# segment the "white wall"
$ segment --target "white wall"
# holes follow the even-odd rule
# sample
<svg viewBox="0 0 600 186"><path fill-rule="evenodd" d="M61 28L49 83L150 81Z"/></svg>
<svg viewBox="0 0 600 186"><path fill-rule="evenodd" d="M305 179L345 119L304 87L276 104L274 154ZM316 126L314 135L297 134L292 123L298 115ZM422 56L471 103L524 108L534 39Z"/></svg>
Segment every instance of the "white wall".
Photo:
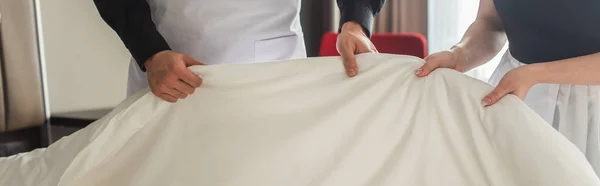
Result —
<svg viewBox="0 0 600 186"><path fill-rule="evenodd" d="M57 113L90 109L112 107L116 105L125 98L126 88L126 78L130 55L121 43L117 36L102 20L99 16L92 0L42 0L40 5L42 21L43 40L45 51L49 100L51 113Z"/></svg>

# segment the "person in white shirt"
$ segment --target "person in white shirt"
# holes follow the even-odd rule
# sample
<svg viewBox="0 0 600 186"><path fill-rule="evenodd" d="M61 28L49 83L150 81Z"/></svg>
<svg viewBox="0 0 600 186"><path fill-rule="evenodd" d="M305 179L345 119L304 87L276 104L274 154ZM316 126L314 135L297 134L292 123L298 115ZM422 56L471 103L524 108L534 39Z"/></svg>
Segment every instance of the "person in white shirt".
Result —
<svg viewBox="0 0 600 186"><path fill-rule="evenodd" d="M214 64L249 63L305 58L306 54L302 30L300 24L300 0L133 0L93 0L102 18L119 36L133 57L129 70L128 95L149 86L155 95L169 102L175 102L186 97L202 84L202 80L186 68L193 65ZM338 49L343 56L349 77L357 74L354 54L377 51L369 39L373 18L380 10L386 0L336 0L341 11L340 30Z"/></svg>

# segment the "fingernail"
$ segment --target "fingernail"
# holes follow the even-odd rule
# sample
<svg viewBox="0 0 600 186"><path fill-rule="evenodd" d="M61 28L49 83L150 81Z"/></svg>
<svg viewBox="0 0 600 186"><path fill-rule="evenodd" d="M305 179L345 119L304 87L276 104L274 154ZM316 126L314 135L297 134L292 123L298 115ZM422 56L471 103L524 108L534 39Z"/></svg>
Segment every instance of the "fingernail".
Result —
<svg viewBox="0 0 600 186"><path fill-rule="evenodd" d="M420 68L419 69L415 71L415 75L416 75L420 74L423 70Z"/></svg>
<svg viewBox="0 0 600 186"><path fill-rule="evenodd" d="M488 97L486 97L486 99L485 97L483 101L485 106L489 106L491 103L491 99Z"/></svg>
<svg viewBox="0 0 600 186"><path fill-rule="evenodd" d="M350 75L355 75L356 71L353 69L347 69L347 73Z"/></svg>

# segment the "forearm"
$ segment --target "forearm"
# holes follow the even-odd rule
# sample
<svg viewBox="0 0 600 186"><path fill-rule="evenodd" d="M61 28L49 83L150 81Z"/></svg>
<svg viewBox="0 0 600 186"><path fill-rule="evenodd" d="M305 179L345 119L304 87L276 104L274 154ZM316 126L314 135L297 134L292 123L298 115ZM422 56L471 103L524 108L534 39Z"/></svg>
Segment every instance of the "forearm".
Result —
<svg viewBox="0 0 600 186"><path fill-rule="evenodd" d="M338 7L340 10L340 15L339 30L340 32L344 24L348 22L355 22L360 25L361 25L364 30L365 34L369 37L371 36L374 17L379 13L385 2L385 0L337 0Z"/></svg>
<svg viewBox="0 0 600 186"><path fill-rule="evenodd" d="M565 84L588 85L600 85L600 52L593 54L545 63L538 63L525 66L524 68L528 68L538 83Z"/></svg>
<svg viewBox="0 0 600 186"><path fill-rule="evenodd" d="M506 36L504 30L499 26L495 25L489 21L481 20L476 20L468 29L459 43L454 46L451 51L459 53L462 59L457 59L466 72L477 67L491 60L502 48L506 42Z"/></svg>
<svg viewBox="0 0 600 186"><path fill-rule="evenodd" d="M145 71L144 62L155 54L165 50L170 50L170 48L159 32L151 19L150 8L146 0L93 0L101 17L117 34L138 64L141 69Z"/></svg>

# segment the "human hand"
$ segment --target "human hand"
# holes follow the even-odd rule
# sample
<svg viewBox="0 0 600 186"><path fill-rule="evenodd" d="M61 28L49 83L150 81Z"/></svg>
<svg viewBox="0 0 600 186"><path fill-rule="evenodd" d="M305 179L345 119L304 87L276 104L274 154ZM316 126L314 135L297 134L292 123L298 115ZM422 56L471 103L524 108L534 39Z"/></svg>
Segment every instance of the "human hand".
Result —
<svg viewBox="0 0 600 186"><path fill-rule="evenodd" d="M202 79L187 68L187 67L195 65L203 65L203 63L196 61L193 57L183 54L167 50L158 53L154 55L144 63L147 71L148 82L153 94L162 99L169 102L175 102L179 99L183 99L187 97L187 95L194 93L195 89L202 84Z"/></svg>
<svg viewBox="0 0 600 186"><path fill-rule="evenodd" d="M337 39L336 46L338 53L340 53L343 59L343 63L346 70L346 74L350 77L357 75L358 69L355 56L356 54L378 52L374 45L366 35L363 30L362 26L360 24L353 22L348 22L343 24L341 31Z"/></svg>
<svg viewBox="0 0 600 186"><path fill-rule="evenodd" d="M458 50L460 49L454 48L454 49L438 52L430 55L425 58L425 64L420 67L415 73L419 77L423 77L429 75L433 71L438 68L446 68L453 69L460 72L464 72L465 68L461 65L460 61L463 60L463 61L467 59L465 55Z"/></svg>
<svg viewBox="0 0 600 186"><path fill-rule="evenodd" d="M490 106L496 103L503 97L508 94L514 94L523 101L531 87L539 82L536 78L536 74L528 66L530 65L525 65L511 70L505 74L499 83L493 91L484 97L483 101L486 106Z"/></svg>

